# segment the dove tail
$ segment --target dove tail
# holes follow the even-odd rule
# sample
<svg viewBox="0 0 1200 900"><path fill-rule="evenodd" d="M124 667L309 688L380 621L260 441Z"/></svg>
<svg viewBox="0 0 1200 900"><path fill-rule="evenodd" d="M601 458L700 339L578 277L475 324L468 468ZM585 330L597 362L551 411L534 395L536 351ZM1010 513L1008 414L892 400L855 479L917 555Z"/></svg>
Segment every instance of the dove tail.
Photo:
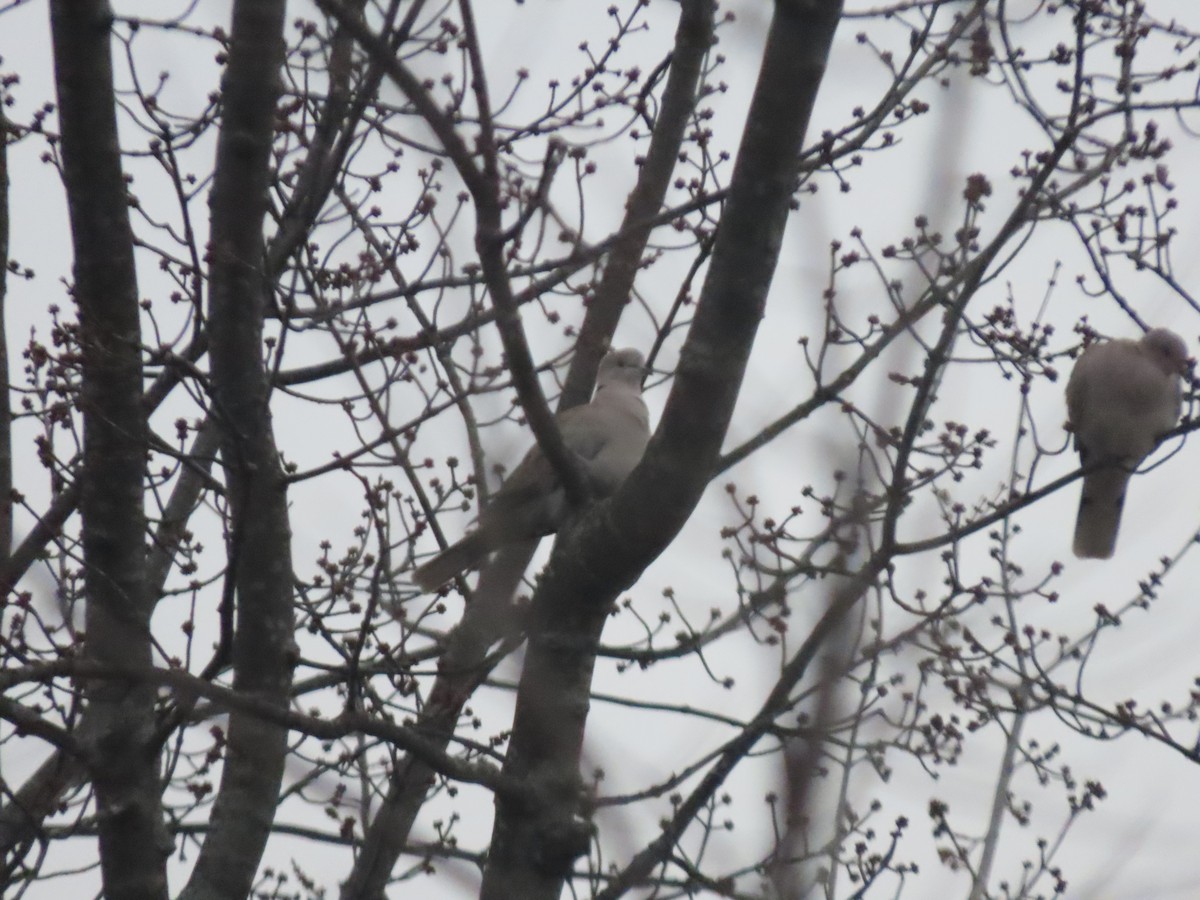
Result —
<svg viewBox="0 0 1200 900"><path fill-rule="evenodd" d="M1081 558L1109 559L1114 553L1127 486L1130 473L1118 467L1100 469L1084 477L1073 542L1073 553Z"/></svg>
<svg viewBox="0 0 1200 900"><path fill-rule="evenodd" d="M414 572L414 580L420 589L427 592L437 589L447 582L477 565L487 556L491 549L482 534L477 531L466 536L417 568Z"/></svg>

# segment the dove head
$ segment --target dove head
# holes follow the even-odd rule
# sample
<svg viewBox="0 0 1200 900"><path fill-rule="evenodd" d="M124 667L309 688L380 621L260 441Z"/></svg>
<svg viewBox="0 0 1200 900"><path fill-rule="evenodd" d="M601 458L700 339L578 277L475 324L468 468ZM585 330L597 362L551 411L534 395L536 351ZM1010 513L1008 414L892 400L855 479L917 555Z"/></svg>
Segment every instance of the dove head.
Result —
<svg viewBox="0 0 1200 900"><path fill-rule="evenodd" d="M1165 374L1186 374L1188 367L1188 354L1186 344L1176 333L1164 328L1156 328L1146 333L1141 340L1141 344L1150 357Z"/></svg>
<svg viewBox="0 0 1200 900"><path fill-rule="evenodd" d="M642 381L646 374L645 360L641 352L631 348L610 351L600 363L597 379L597 390L616 385L631 387L640 392Z"/></svg>

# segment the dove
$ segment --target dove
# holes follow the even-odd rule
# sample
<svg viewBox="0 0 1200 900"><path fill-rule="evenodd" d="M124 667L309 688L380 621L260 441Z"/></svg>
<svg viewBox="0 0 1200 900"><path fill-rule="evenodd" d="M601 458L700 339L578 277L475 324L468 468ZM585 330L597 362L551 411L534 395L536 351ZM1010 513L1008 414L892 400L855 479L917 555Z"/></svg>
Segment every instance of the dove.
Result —
<svg viewBox="0 0 1200 900"><path fill-rule="evenodd" d="M600 363L595 393L590 403L563 411L556 418L566 448L577 456L589 486L597 497L611 496L640 461L650 437L648 410L643 400L641 384L646 371L643 355L635 349L611 350ZM481 512L476 529L417 568L413 579L423 591L431 591L482 562L487 555L503 546L552 533L559 529L568 510L566 495L553 468L536 445L531 448Z"/></svg>
<svg viewBox="0 0 1200 900"><path fill-rule="evenodd" d="M1065 386L1069 421L1083 467L1099 465L1084 475L1072 549L1078 558L1108 559L1113 555L1128 481L1140 463L1150 454L1162 436L1177 424L1182 410L1182 379L1189 367L1186 343L1171 330L1156 327L1138 340L1113 340L1088 347L1078 359Z"/></svg>

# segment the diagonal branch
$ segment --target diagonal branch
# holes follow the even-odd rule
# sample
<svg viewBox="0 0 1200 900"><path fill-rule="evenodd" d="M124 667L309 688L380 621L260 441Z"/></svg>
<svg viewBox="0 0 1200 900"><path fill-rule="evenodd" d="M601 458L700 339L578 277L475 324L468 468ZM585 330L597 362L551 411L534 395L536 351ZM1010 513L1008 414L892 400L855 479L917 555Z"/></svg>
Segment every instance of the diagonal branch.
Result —
<svg viewBox="0 0 1200 900"><path fill-rule="evenodd" d="M420 80L391 50L387 43L336 0L317 0L317 5L357 40L375 63L383 67L437 137L470 194L476 209L475 242L484 282L497 313L495 323L505 351L507 366L528 424L544 456L561 481L569 501L577 504L587 497L587 485L575 456L567 449L538 381L535 365L520 320L519 307L507 269L504 249L508 242L502 223L499 173L496 166L494 143L488 143L491 127L480 55L473 27L465 30L473 64L471 75L480 104L482 171L459 131L454 120L441 109ZM471 17L465 16L465 24L470 25Z"/></svg>
<svg viewBox="0 0 1200 900"><path fill-rule="evenodd" d="M564 405L586 401L600 356L589 361L586 346L607 347L621 314L652 228L643 222L659 210L670 182L703 72L703 61L712 40L712 11L709 3L690 0L684 4L676 38L670 73L644 165L628 203L627 214L608 258L597 295L588 307L563 399ZM450 739L462 708L502 654L487 655L490 647L499 639L510 645L521 639L508 603L537 543L504 548L482 574L474 598L454 632L449 636L437 680L419 719L422 728L444 743ZM389 875L405 845L434 774L433 768L408 754L394 769L386 797L365 835L363 849L341 891L344 899L380 897ZM583 335L601 335L587 340Z"/></svg>

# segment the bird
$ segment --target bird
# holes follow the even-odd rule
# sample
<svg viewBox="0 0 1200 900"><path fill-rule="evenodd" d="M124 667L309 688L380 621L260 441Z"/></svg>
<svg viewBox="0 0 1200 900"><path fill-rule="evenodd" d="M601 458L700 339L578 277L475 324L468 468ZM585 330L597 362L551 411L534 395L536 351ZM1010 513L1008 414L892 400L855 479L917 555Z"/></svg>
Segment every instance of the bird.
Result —
<svg viewBox="0 0 1200 900"><path fill-rule="evenodd" d="M642 382L647 371L644 357L637 349L611 350L600 363L595 392L590 403L565 410L555 417L566 447L577 456L587 483L596 497L611 496L640 461L650 437L649 414L642 396ZM535 443L480 514L474 530L415 569L414 581L422 591L432 591L481 563L492 552L507 545L554 533L562 524L569 508L558 475Z"/></svg>
<svg viewBox="0 0 1200 900"><path fill-rule="evenodd" d="M1069 425L1084 468L1097 466L1084 474L1072 548L1078 558L1109 559L1114 553L1127 486L1132 473L1179 420L1182 408L1182 378L1187 374L1189 362L1186 343L1176 333L1162 327L1149 330L1140 340L1118 339L1091 345L1077 358L1066 387Z"/></svg>

